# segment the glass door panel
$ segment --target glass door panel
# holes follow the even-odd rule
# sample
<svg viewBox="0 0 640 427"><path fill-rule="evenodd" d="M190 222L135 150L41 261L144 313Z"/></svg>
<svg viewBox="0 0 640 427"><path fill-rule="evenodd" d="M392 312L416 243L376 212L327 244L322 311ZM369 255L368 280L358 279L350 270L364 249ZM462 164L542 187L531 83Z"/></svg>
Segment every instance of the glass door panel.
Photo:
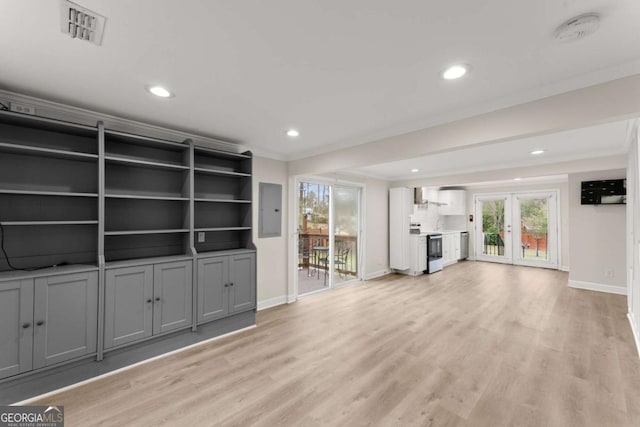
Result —
<svg viewBox="0 0 640 427"><path fill-rule="evenodd" d="M358 263L358 251L359 245L358 239L360 226L359 222L360 214L360 188L355 187L339 186L337 185L333 187L333 207L332 211L334 232L333 237L334 244L332 254L332 284L340 284L355 279L359 278Z"/></svg>
<svg viewBox="0 0 640 427"><path fill-rule="evenodd" d="M299 182L298 189L298 268L298 294L300 295L312 293L329 287L329 222L330 186L311 182Z"/></svg>
<svg viewBox="0 0 640 427"><path fill-rule="evenodd" d="M550 230L556 230L556 213L557 207L555 193L532 193L514 195L514 264L557 268L557 237L555 232L551 233Z"/></svg>
<svg viewBox="0 0 640 427"><path fill-rule="evenodd" d="M510 217L511 207L511 198L506 194L505 196L485 197L478 197L476 200L476 216L477 220L476 239L476 248L477 258L481 260L510 263L512 262L511 231L511 221Z"/></svg>

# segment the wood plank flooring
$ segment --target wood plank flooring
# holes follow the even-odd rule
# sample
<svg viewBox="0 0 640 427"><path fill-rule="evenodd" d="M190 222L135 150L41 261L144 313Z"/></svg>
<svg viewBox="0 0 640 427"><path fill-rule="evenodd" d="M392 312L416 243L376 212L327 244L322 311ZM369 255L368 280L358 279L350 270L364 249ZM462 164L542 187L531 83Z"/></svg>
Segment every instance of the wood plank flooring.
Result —
<svg viewBox="0 0 640 427"><path fill-rule="evenodd" d="M476 262L462 262L433 275L414 277L394 275L306 298L296 303L258 313L258 327L41 400L40 404L64 404L67 426L188 426L363 426L640 426L640 364L626 316L626 297L567 288L567 273L549 270Z"/></svg>

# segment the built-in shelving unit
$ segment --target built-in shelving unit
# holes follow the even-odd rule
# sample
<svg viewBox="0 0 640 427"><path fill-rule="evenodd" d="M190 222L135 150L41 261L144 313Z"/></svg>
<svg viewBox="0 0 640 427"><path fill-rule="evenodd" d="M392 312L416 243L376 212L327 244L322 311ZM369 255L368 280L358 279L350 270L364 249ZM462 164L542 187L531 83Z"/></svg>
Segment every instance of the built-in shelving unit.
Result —
<svg viewBox="0 0 640 427"><path fill-rule="evenodd" d="M252 157L249 153L237 154L197 147L194 151L194 215L195 247L198 253L213 251L251 248L251 210Z"/></svg>
<svg viewBox="0 0 640 427"><path fill-rule="evenodd" d="M194 146L191 141L176 142L105 129L102 122L93 127L4 111L0 111L0 234L9 262L0 251L0 324L0 342L8 343L0 360L0 380L91 357L101 360L106 352L169 333L194 330L202 323L225 318L224 330L255 323L256 291L256 257L252 237L252 153L238 154ZM34 320L48 317L46 328L33 327ZM47 347L47 342L56 342L56 347Z"/></svg>
<svg viewBox="0 0 640 427"><path fill-rule="evenodd" d="M65 264L97 264L98 243L98 128L1 111L0 116L0 222L3 228L3 244L13 266L17 268L30 269ZM4 257L0 257L0 271L10 270Z"/></svg>
<svg viewBox="0 0 640 427"><path fill-rule="evenodd" d="M127 259L188 254L190 249L189 231L191 226L189 210L190 192L190 144L181 143L105 130L105 258L107 262Z"/></svg>

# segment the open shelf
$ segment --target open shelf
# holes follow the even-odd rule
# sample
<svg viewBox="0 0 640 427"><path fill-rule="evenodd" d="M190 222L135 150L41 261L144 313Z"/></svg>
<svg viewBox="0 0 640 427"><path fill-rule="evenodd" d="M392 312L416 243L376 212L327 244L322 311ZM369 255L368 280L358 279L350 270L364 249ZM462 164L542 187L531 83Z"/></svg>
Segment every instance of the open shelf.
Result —
<svg viewBox="0 0 640 427"><path fill-rule="evenodd" d="M235 160L242 159L250 159L253 157L249 154L245 153L236 153L220 150L198 146L194 147L195 153L199 156L207 156L224 159L231 159Z"/></svg>
<svg viewBox="0 0 640 427"><path fill-rule="evenodd" d="M98 155L94 154L90 154L54 149L23 145L19 145L12 143L2 142L3 138L0 141L0 151L7 153L22 153L38 155L48 157L77 160L86 161L95 161L98 159Z"/></svg>
<svg viewBox="0 0 640 427"><path fill-rule="evenodd" d="M218 204L195 202L194 221L195 229L245 229L251 226L251 204L232 204L228 203L222 204Z"/></svg>
<svg viewBox="0 0 640 427"><path fill-rule="evenodd" d="M105 236L116 236L133 235L156 234L181 233L187 233L190 231L187 229L146 229L142 230L132 230L110 231L105 231Z"/></svg>
<svg viewBox="0 0 640 427"><path fill-rule="evenodd" d="M76 223L70 224L61 222L49 223L32 223L28 226L4 226L4 247L12 265L17 268L23 269L47 267L66 264L72 265L77 264L86 264L95 265L97 261L98 238L97 221L92 221L91 224ZM0 257L0 271L10 270L4 257Z"/></svg>
<svg viewBox="0 0 640 427"><path fill-rule="evenodd" d="M105 258L107 263L119 261L142 259L146 259L157 257L177 256L189 254L189 233L181 230L180 232L168 233L136 234L118 234L105 236Z"/></svg>
<svg viewBox="0 0 640 427"><path fill-rule="evenodd" d="M105 137L108 141L131 145L137 145L143 147L156 148L160 148L164 150L181 151L188 150L189 145L182 142L171 141L158 138L143 136L107 129L104 131Z"/></svg>
<svg viewBox="0 0 640 427"><path fill-rule="evenodd" d="M87 225L98 224L98 220L84 220L82 221L1 221L0 223L4 226L38 226L61 225Z"/></svg>
<svg viewBox="0 0 640 427"><path fill-rule="evenodd" d="M85 193L98 194L98 171L97 162L88 162L65 159L57 157L49 157L33 156L22 153L0 153L0 188L7 190L24 191L66 193Z"/></svg>
<svg viewBox="0 0 640 427"><path fill-rule="evenodd" d="M21 194L0 192L0 221L6 225L29 225L38 224L42 225L69 224L84 224L97 223L98 213L98 197L83 197L69 196L45 197L39 194Z"/></svg>
<svg viewBox="0 0 640 427"><path fill-rule="evenodd" d="M189 230L189 203L181 200L137 199L128 199L110 198L105 201L105 233L140 234L145 230Z"/></svg>
<svg viewBox="0 0 640 427"><path fill-rule="evenodd" d="M189 198L185 197L156 196L149 196L133 194L105 194L105 198L127 199L148 200L154 200L177 201L189 201Z"/></svg>
<svg viewBox="0 0 640 427"><path fill-rule="evenodd" d="M188 186L189 182L189 172L185 170L161 169L150 169L131 167L119 164L107 164L105 176L105 190L106 194L121 194L133 196L164 198L189 198Z"/></svg>
<svg viewBox="0 0 640 427"><path fill-rule="evenodd" d="M0 189L0 194L25 195L43 196L74 197L80 197L97 198L99 194L95 193L84 193L52 191L42 191L22 190Z"/></svg>
<svg viewBox="0 0 640 427"><path fill-rule="evenodd" d="M238 177L251 177L252 175L248 173L237 172L221 170L206 168L199 167L195 167L194 170L196 173L203 174L207 174L219 176Z"/></svg>
<svg viewBox="0 0 640 427"><path fill-rule="evenodd" d="M200 254L208 252L219 251L242 249L252 249L252 231L250 227L238 227L240 228L216 229L209 230L205 229L201 230L196 229L194 238L196 251ZM198 242L198 234L205 233L205 242Z"/></svg>
<svg viewBox="0 0 640 427"><path fill-rule="evenodd" d="M189 167L188 166L166 163L151 161L141 160L133 158L118 156L108 155L104 157L107 162L116 163L127 165L134 167L142 167L158 169L169 169L189 171Z"/></svg>
<svg viewBox="0 0 640 427"><path fill-rule="evenodd" d="M2 111L0 111L0 142L4 146L1 150L20 150L34 153L39 151L42 155L51 156L74 157L83 158L87 160L98 159L98 128L72 123Z"/></svg>
<svg viewBox="0 0 640 427"><path fill-rule="evenodd" d="M204 198L195 198L194 200L195 202L216 203L230 203L247 204L251 204L252 202L251 200L231 199L226 199Z"/></svg>
<svg viewBox="0 0 640 427"><path fill-rule="evenodd" d="M231 231L250 230L253 228L251 227L208 227L203 228L195 228L195 231L214 232Z"/></svg>

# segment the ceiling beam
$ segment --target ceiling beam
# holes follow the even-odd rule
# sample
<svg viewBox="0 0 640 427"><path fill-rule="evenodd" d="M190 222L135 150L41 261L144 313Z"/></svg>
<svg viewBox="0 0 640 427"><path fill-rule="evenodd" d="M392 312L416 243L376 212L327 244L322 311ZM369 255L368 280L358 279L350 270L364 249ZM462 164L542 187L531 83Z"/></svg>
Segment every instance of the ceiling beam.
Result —
<svg viewBox="0 0 640 427"><path fill-rule="evenodd" d="M640 75L627 77L499 110L412 132L289 162L289 175L331 172L407 159L480 145L574 129L619 120L628 119L640 116Z"/></svg>

